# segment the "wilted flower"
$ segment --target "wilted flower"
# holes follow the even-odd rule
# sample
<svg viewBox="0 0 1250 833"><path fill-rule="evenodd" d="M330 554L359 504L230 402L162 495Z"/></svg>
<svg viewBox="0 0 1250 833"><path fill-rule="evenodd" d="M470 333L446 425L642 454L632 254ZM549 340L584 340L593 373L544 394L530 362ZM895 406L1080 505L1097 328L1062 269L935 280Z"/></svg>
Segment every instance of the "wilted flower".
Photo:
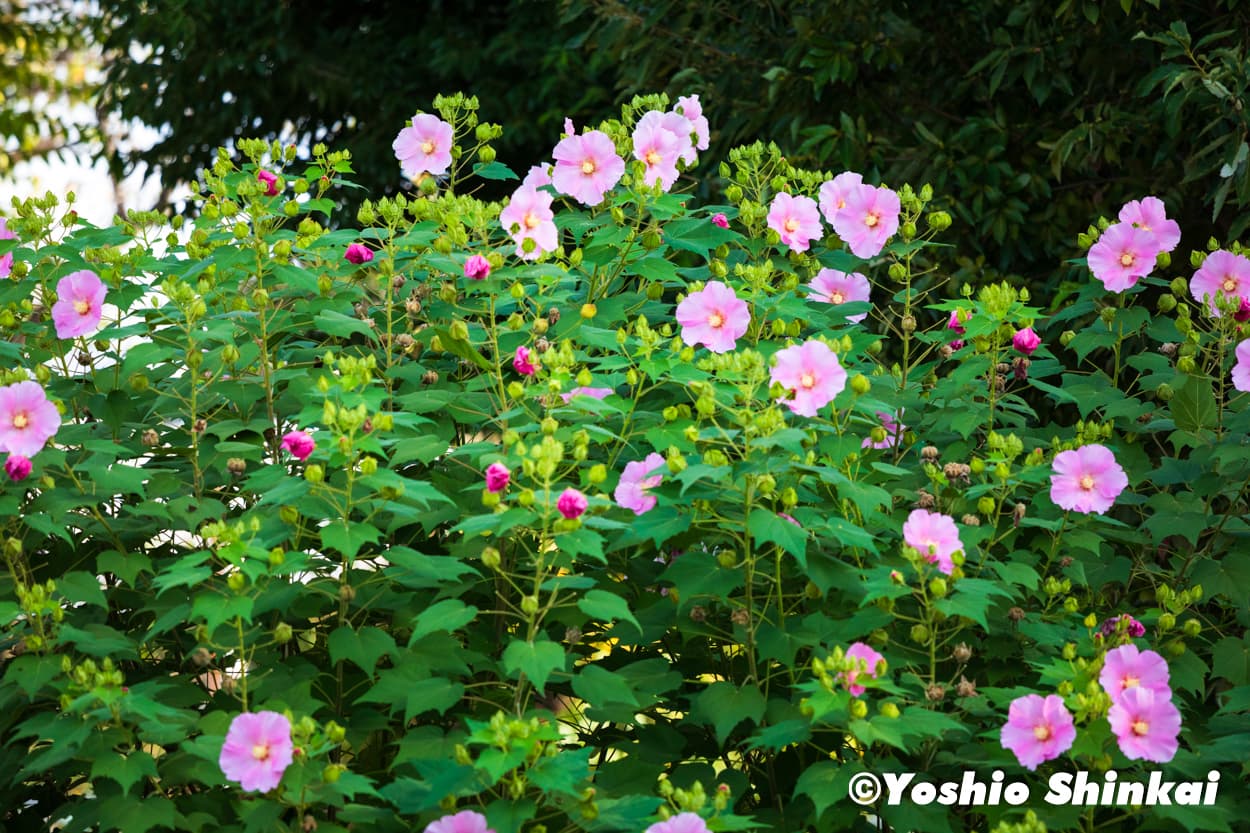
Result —
<svg viewBox="0 0 1250 833"><path fill-rule="evenodd" d="M67 339L92 333L98 328L102 315L102 307L106 294L106 288L98 276L89 270L80 270L61 278L56 285L57 300L52 309L52 318L58 338Z"/></svg>
<svg viewBox="0 0 1250 833"><path fill-rule="evenodd" d="M262 169L257 172L257 180L265 185L265 192L266 196L276 196L279 192L277 186L278 177L274 173Z"/></svg>
<svg viewBox="0 0 1250 833"><path fill-rule="evenodd" d="M1110 618L1101 623L1099 630L1105 636L1110 636L1116 632L1121 622L1127 621L1126 632L1130 637L1137 638L1145 635L1146 629L1144 625L1129 614L1122 614L1119 616Z"/></svg>
<svg viewBox="0 0 1250 833"><path fill-rule="evenodd" d="M20 454L10 454L7 458L4 464L5 471L12 482L19 482L25 479L30 473L32 469L32 463L29 458Z"/></svg>
<svg viewBox="0 0 1250 833"><path fill-rule="evenodd" d="M533 376L536 372L536 367L531 361L531 351L526 346L518 346L514 354L513 365L514 369L519 373L526 376Z"/></svg>
<svg viewBox="0 0 1250 833"><path fill-rule="evenodd" d="M580 517L587 509L588 501L585 495L575 488L567 488L560 495L557 501L557 509L565 519L574 519Z"/></svg>
<svg viewBox="0 0 1250 833"><path fill-rule="evenodd" d="M657 503L657 498L649 493L649 489L659 485L662 481L661 471L667 466L663 456L657 453L651 453L644 460L627 463L621 475L614 493L614 499L622 507L632 510L637 515L641 515L653 509Z"/></svg>
<svg viewBox="0 0 1250 833"><path fill-rule="evenodd" d="M452 162L451 151L454 139L454 131L450 124L431 114L417 114L412 120L412 125L400 130L392 146L405 176L413 178L422 173L438 176L447 172Z"/></svg>
<svg viewBox="0 0 1250 833"><path fill-rule="evenodd" d="M244 790L266 792L277 787L285 770L292 763L294 749L291 738L291 726L289 720L281 714L270 711L237 715L230 724L219 758L219 765L227 780L239 782Z"/></svg>
<svg viewBox="0 0 1250 833"><path fill-rule="evenodd" d="M832 401L845 387L847 376L836 355L825 343L815 340L810 340L801 345L788 347L777 352L770 373L770 379L786 388L792 395L780 401L797 414L810 417L815 416L819 410Z"/></svg>
<svg viewBox="0 0 1250 833"><path fill-rule="evenodd" d="M916 509L911 512L903 527L904 543L916 550L926 561L936 564L941 572L948 575L954 571L953 554L964 549L953 517L923 509Z"/></svg>
<svg viewBox="0 0 1250 833"><path fill-rule="evenodd" d="M1012 342L1015 349L1027 356L1031 356L1041 344L1041 340L1032 327L1027 327L1014 333Z"/></svg>
<svg viewBox="0 0 1250 833"><path fill-rule="evenodd" d="M860 184L849 189L845 196L845 204L837 213L833 222L834 230L856 257L867 258L878 255L892 236L898 231L901 205L898 195L888 188Z"/></svg>
<svg viewBox="0 0 1250 833"><path fill-rule="evenodd" d="M23 381L0 388L0 451L32 458L57 431L61 423L61 416L55 405L48 400L42 387L34 381Z"/></svg>
<svg viewBox="0 0 1250 833"><path fill-rule="evenodd" d="M1051 695L1046 698L1033 694L1017 698L1010 704L1008 721L1001 730L1000 740L1002 747L1014 753L1020 763L1032 772L1041 763L1058 757L1071 747L1076 735L1073 719L1059 695Z"/></svg>
<svg viewBox="0 0 1250 833"><path fill-rule="evenodd" d="M847 273L823 267L813 278L809 284L808 298L836 305L840 305L849 302L870 301L871 287L868 279L861 273ZM847 320L858 323L867 318L867 312L849 316Z"/></svg>
<svg viewBox="0 0 1250 833"><path fill-rule="evenodd" d="M551 194L538 190L532 186L521 185L513 194L508 206L501 211L499 220L502 226L512 237L517 246L516 255L523 260L537 259L541 253L555 250L558 242L558 232L551 207L553 200ZM532 251L526 253L523 244L526 239L532 239L536 245Z"/></svg>
<svg viewBox="0 0 1250 833"><path fill-rule="evenodd" d="M491 270L491 266L487 258L479 254L474 254L467 259L463 268L463 273L466 278L477 280L482 280L489 276Z"/></svg>
<svg viewBox="0 0 1250 833"><path fill-rule="evenodd" d="M359 265L371 261L374 256L372 251L365 245L361 243L352 243L347 246L344 255L345 259L354 264Z"/></svg>
<svg viewBox="0 0 1250 833"><path fill-rule="evenodd" d="M486 467L485 474L486 488L488 492L495 493L503 491L508 485L510 481L510 471L502 462L495 462Z"/></svg>
<svg viewBox="0 0 1250 833"><path fill-rule="evenodd" d="M1110 707L1107 717L1122 752L1131 760L1144 760L1160 763L1170 762L1178 749L1178 737L1182 722L1180 713L1170 699L1170 695L1141 685L1123 691Z"/></svg>
<svg viewBox="0 0 1250 833"><path fill-rule="evenodd" d="M768 227L778 233L781 242L797 252L807 251L810 241L821 236L823 231L817 206L814 200L804 196L795 197L783 192L775 195L767 217Z"/></svg>
<svg viewBox="0 0 1250 833"><path fill-rule="evenodd" d="M1054 503L1064 509L1085 513L1105 513L1113 504L1116 498L1128 485L1128 478L1110 450L1100 445L1087 445L1075 450L1064 451L1055 456L1052 469L1050 497Z"/></svg>
<svg viewBox="0 0 1250 833"><path fill-rule="evenodd" d="M560 193L568 195L584 204L594 206L602 202L607 191L614 187L625 171L625 163L617 154L612 140L603 131L591 130L579 136L575 135L564 138L556 146L552 154L556 162L552 177L553 185Z"/></svg>
<svg viewBox="0 0 1250 833"><path fill-rule="evenodd" d="M312 453L315 448L315 442L311 436L305 432L297 430L285 434L281 441L281 446L298 459L302 461L307 459Z"/></svg>
<svg viewBox="0 0 1250 833"><path fill-rule="evenodd" d="M684 343L691 346L704 345L713 353L723 353L734 349L737 339L745 334L750 324L750 312L746 302L738 298L732 289L719 281L710 281L702 289L687 296L676 308L676 319L682 327L681 336Z"/></svg>

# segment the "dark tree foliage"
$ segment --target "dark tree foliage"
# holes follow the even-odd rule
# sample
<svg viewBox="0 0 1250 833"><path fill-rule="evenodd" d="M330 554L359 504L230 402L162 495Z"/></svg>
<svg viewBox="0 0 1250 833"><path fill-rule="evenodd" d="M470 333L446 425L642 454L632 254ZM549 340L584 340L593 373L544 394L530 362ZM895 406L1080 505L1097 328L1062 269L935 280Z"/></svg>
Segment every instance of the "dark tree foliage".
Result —
<svg viewBox="0 0 1250 833"><path fill-rule="evenodd" d="M521 171L548 155L565 114L581 122L606 116L624 93L701 93L716 143L705 164L721 159L730 145L760 138L776 140L799 164L831 170L853 169L888 183L928 181L949 200L957 221L951 240L972 256L960 263L964 273L1005 272L1056 287L1062 261L1079 256L1074 237L1102 213L1113 215L1124 200L1156 193L1184 227L1236 237L1250 225L1250 177L1247 172L1250 5L1239 0L1186 0L1182 2L1010 0L771 2L736 0L627 2L623 0L430 3L366 2L270 3L103 0L117 57L109 68L109 95L125 115L168 126L168 139L139 157L163 167L165 177L188 179L216 146L242 135L312 136L350 146L363 181L375 195L402 184L389 145L402 123L440 91L463 90L481 97L483 117L506 126L499 158Z"/></svg>

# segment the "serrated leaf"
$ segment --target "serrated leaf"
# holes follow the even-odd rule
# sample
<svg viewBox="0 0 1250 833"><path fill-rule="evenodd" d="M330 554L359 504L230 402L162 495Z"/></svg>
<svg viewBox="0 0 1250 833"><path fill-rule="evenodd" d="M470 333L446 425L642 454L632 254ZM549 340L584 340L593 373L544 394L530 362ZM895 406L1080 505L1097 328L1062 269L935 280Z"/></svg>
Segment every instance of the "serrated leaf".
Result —
<svg viewBox="0 0 1250 833"><path fill-rule="evenodd" d="M748 683L740 688L727 680L712 684L695 698L697 712L704 721L713 725L719 742L723 745L735 727L743 721L758 723L764 715L766 702L758 687Z"/></svg>
<svg viewBox="0 0 1250 833"><path fill-rule="evenodd" d="M514 640L504 649L503 660L505 670L510 674L524 673L528 677L540 694L545 692L545 685L553 672L564 670L567 658L566 653L560 645L549 640L542 640L537 642Z"/></svg>
<svg viewBox="0 0 1250 833"><path fill-rule="evenodd" d="M345 660L350 661L371 675L382 656L394 656L396 652L396 645L390 634L377 628L367 626L357 630L349 626L343 626L338 628L329 635L327 643L332 663L336 664Z"/></svg>
<svg viewBox="0 0 1250 833"><path fill-rule="evenodd" d="M478 607L466 605L458 599L446 599L436 603L425 610L416 617L410 644L430 633L437 631L453 632L473 621L478 612Z"/></svg>
<svg viewBox="0 0 1250 833"><path fill-rule="evenodd" d="M615 619L631 622L641 635L643 629L625 599L602 589L595 589L587 592L577 603L578 607L585 613L593 618L609 623Z"/></svg>
<svg viewBox="0 0 1250 833"><path fill-rule="evenodd" d="M783 518L771 510L757 508L751 511L748 523L748 530L758 545L764 543L773 543L795 557L801 567L806 569L807 532L799 525Z"/></svg>

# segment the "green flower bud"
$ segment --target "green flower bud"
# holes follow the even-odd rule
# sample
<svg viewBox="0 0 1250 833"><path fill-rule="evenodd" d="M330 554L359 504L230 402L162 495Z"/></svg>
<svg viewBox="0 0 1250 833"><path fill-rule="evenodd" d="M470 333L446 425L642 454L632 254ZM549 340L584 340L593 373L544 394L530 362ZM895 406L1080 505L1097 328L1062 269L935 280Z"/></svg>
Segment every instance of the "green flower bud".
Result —
<svg viewBox="0 0 1250 833"><path fill-rule="evenodd" d="M944 578L936 577L929 582L929 591L931 595L938 599L943 598L948 594L948 586L947 582Z"/></svg>
<svg viewBox="0 0 1250 833"><path fill-rule="evenodd" d="M469 338L469 332L467 324L462 320L457 319L452 322L448 329L448 333L454 340L461 341L467 341Z"/></svg>
<svg viewBox="0 0 1250 833"><path fill-rule="evenodd" d="M893 262L888 269L888 277L893 281L901 283L907 278L907 270L903 263L899 262Z"/></svg>
<svg viewBox="0 0 1250 833"><path fill-rule="evenodd" d="M299 513L296 507L289 505L285 505L280 508L279 513L280 518L284 523L293 524L299 520Z"/></svg>
<svg viewBox="0 0 1250 833"><path fill-rule="evenodd" d="M1168 402L1174 397L1174 391L1171 385L1167 383L1160 383L1155 390L1155 397L1162 402Z"/></svg>
<svg viewBox="0 0 1250 833"><path fill-rule="evenodd" d="M481 554L481 558L483 565L489 569L494 570L499 569L501 562L501 555L498 549L489 546L484 548Z"/></svg>
<svg viewBox="0 0 1250 833"><path fill-rule="evenodd" d="M849 708L849 714L854 719L864 719L867 715L868 711L868 707L865 701L859 699L855 699L851 701Z"/></svg>
<svg viewBox="0 0 1250 833"><path fill-rule="evenodd" d="M305 479L312 483L321 483L324 479L324 472L323 467L317 464L313 464L308 466L305 470Z"/></svg>
<svg viewBox="0 0 1250 833"><path fill-rule="evenodd" d="M597 306L592 303L586 303L580 308L580 317L587 320L594 318L597 313Z"/></svg>
<svg viewBox="0 0 1250 833"><path fill-rule="evenodd" d="M1196 362L1192 357L1186 356L1178 359L1177 364L1177 369L1182 373L1190 374L1194 372L1196 368Z"/></svg>
<svg viewBox="0 0 1250 833"><path fill-rule="evenodd" d="M892 702L886 702L879 706L879 711L882 716L891 719L895 719L899 718L901 713L897 705Z"/></svg>
<svg viewBox="0 0 1250 833"><path fill-rule="evenodd" d="M938 211L928 215L928 223L929 227L938 232L942 231L950 227L952 220L950 214L944 211Z"/></svg>
<svg viewBox="0 0 1250 833"><path fill-rule="evenodd" d="M227 579L227 585L234 593L240 593L245 589L247 581L246 576L240 572L232 572Z"/></svg>
<svg viewBox="0 0 1250 833"><path fill-rule="evenodd" d="M871 391L871 381L864 374L856 374L851 380L850 385L853 392L857 395L865 395Z"/></svg>
<svg viewBox="0 0 1250 833"><path fill-rule="evenodd" d="M985 463L983 459L979 458L973 458L969 464L969 468L972 474L981 475L985 470Z"/></svg>
<svg viewBox="0 0 1250 833"><path fill-rule="evenodd" d="M362 475L367 476L374 474L378 468L378 463L377 459L371 456L365 456L360 462L360 471Z"/></svg>
<svg viewBox="0 0 1250 833"><path fill-rule="evenodd" d="M516 499L518 504L527 508L533 505L535 499L533 491L527 488L519 492Z"/></svg>
<svg viewBox="0 0 1250 833"><path fill-rule="evenodd" d="M1061 335L1059 339L1061 346L1067 347L1072 341L1076 335L1072 330L1065 330Z"/></svg>
<svg viewBox="0 0 1250 833"><path fill-rule="evenodd" d="M513 399L520 399L524 397L525 391L524 385L517 381L511 381L507 386L507 394Z"/></svg>
<svg viewBox="0 0 1250 833"><path fill-rule="evenodd" d="M732 568L736 565L737 561L735 554L726 550L722 550L717 555L717 561L720 567L728 569Z"/></svg>
<svg viewBox="0 0 1250 833"><path fill-rule="evenodd" d="M1176 308L1177 302L1175 297L1171 295L1163 295L1158 298L1157 307L1158 311L1162 313L1166 313L1170 312Z"/></svg>
<svg viewBox="0 0 1250 833"><path fill-rule="evenodd" d="M1159 618L1158 623L1158 627L1161 632L1167 632L1173 630L1176 624L1176 620L1175 615L1169 612L1164 612Z"/></svg>
<svg viewBox="0 0 1250 833"><path fill-rule="evenodd" d="M1186 621L1183 626L1183 633L1187 636L1192 638L1197 636L1201 633L1202 629L1201 623L1196 619L1191 618Z"/></svg>
<svg viewBox="0 0 1250 833"><path fill-rule="evenodd" d="M522 611L527 615L532 616L538 612L539 606L539 599L534 595L528 595L522 598L521 607Z"/></svg>
<svg viewBox="0 0 1250 833"><path fill-rule="evenodd" d="M339 781L342 774L346 771L346 767L340 764L329 764L323 770L322 777L325 784L333 784Z"/></svg>
<svg viewBox="0 0 1250 833"><path fill-rule="evenodd" d="M930 631L928 627L922 624L915 624L910 630L909 635L912 641L920 644L924 644L928 642L930 638Z"/></svg>
<svg viewBox="0 0 1250 833"><path fill-rule="evenodd" d="M478 151L478 156L481 162L485 164L489 164L496 160L496 152L492 146L482 146Z"/></svg>
<svg viewBox="0 0 1250 833"><path fill-rule="evenodd" d="M276 626L273 633L275 642L279 644L285 644L291 641L293 637L293 630L290 624L283 622Z"/></svg>
<svg viewBox="0 0 1250 833"><path fill-rule="evenodd" d="M743 199L743 193L741 187L736 184L732 184L725 190L726 199L732 204L736 205Z"/></svg>

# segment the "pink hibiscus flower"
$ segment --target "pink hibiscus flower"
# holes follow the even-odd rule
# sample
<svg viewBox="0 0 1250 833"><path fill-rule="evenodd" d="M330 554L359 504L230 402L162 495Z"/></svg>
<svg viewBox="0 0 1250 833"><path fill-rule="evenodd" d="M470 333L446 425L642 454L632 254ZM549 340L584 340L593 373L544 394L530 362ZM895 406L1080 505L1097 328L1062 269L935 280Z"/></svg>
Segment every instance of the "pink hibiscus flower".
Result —
<svg viewBox="0 0 1250 833"><path fill-rule="evenodd" d="M236 716L231 722L219 758L219 765L227 780L240 783L244 790L267 792L277 787L285 770L292 762L294 749L291 737L291 724L284 715L269 710L256 713L244 713Z"/></svg>
<svg viewBox="0 0 1250 833"><path fill-rule="evenodd" d="M1233 385L1236 390L1245 392L1250 391L1250 338L1239 343L1235 349L1236 362L1231 371Z"/></svg>
<svg viewBox="0 0 1250 833"><path fill-rule="evenodd" d="M450 124L431 114L417 114L412 120L412 125L400 130L392 146L405 176L413 179L423 172L437 177L447 172L452 162L451 150L454 142L454 131Z"/></svg>
<svg viewBox="0 0 1250 833"><path fill-rule="evenodd" d="M13 252L7 252L0 256L0 279L6 278L10 275L13 261ZM7 220L0 216L0 240L5 240L16 239L16 234L7 228Z"/></svg>
<svg viewBox="0 0 1250 833"><path fill-rule="evenodd" d="M81 270L70 274L60 279L56 286L57 301L52 308L52 317L57 337L64 339L85 335L95 332L101 321L103 304L106 294L106 288L98 276L89 270Z"/></svg>
<svg viewBox="0 0 1250 833"><path fill-rule="evenodd" d="M1139 687L1151 689L1162 698L1171 698L1168 666L1163 657L1154 651L1141 651L1133 644L1127 644L1107 652L1099 680L1100 684L1114 702L1118 701L1126 691Z"/></svg>
<svg viewBox="0 0 1250 833"><path fill-rule="evenodd" d="M1054 503L1064 509L1085 513L1105 513L1113 504L1116 498L1128 485L1128 478L1110 450L1100 445L1087 445L1078 449L1061 452L1053 459L1050 497Z"/></svg>
<svg viewBox="0 0 1250 833"><path fill-rule="evenodd" d="M823 231L817 206L814 200L804 196L795 197L783 192L777 194L772 201L766 222L770 228L778 233L781 242L797 252L805 252L809 247L810 241L822 236Z"/></svg>
<svg viewBox="0 0 1250 833"><path fill-rule="evenodd" d="M864 439L861 445L862 448L885 449L893 448L907 427L897 420L895 415L882 411L876 411L876 416L881 420L881 424L886 433L885 438L879 442L874 442L870 437Z"/></svg>
<svg viewBox="0 0 1250 833"><path fill-rule="evenodd" d="M770 373L771 381L779 384L791 392L792 396L779 400L797 414L809 417L816 416L818 411L833 400L845 387L847 376L836 355L825 343L815 340L810 340L801 345L788 347L775 353L775 361Z"/></svg>
<svg viewBox="0 0 1250 833"><path fill-rule="evenodd" d="M692 123L680 113L675 111L666 112L656 111L650 111L641 117L636 128L649 127L657 127L665 130L672 134L677 141L676 157L689 166L697 163L697 155L692 137L694 130Z"/></svg>
<svg viewBox="0 0 1250 833"><path fill-rule="evenodd" d="M61 416L54 404L48 400L42 387L34 381L24 381L0 388L0 451L33 458L57 432L61 422Z"/></svg>
<svg viewBox="0 0 1250 833"><path fill-rule="evenodd" d="M700 151L708 149L710 140L710 132L708 120L703 115L700 99L698 95L678 97L676 108L690 123L695 137L695 148Z"/></svg>
<svg viewBox="0 0 1250 833"><path fill-rule="evenodd" d="M1242 301L1250 300L1250 258L1223 250L1218 250L1208 255L1189 283L1192 296L1200 302L1206 300L1212 315L1218 317L1220 313L1216 300L1222 296L1227 302L1238 303Z"/></svg>
<svg viewBox="0 0 1250 833"><path fill-rule="evenodd" d="M523 185L514 192L508 206L500 213L500 223L517 245L516 255L523 260L535 260L544 252L555 251L558 243L558 230L553 220L554 214L551 208L553 196L532 186ZM526 239L532 239L535 245L532 251L526 252L523 244Z"/></svg>
<svg viewBox="0 0 1250 833"><path fill-rule="evenodd" d="M860 184L849 188L845 196L845 204L837 213L833 222L834 230L856 257L869 258L878 255L889 240L898 230L901 205L898 195L888 188Z"/></svg>
<svg viewBox="0 0 1250 833"><path fill-rule="evenodd" d="M1174 757L1178 747L1178 738L1182 720L1179 712L1168 696L1150 688L1138 686L1125 690L1109 709L1108 720L1124 755L1130 759L1166 763Z"/></svg>
<svg viewBox="0 0 1250 833"><path fill-rule="evenodd" d="M960 335L966 334L966 328L964 324L967 319L961 320L961 310L952 310L948 321L947 328L952 330L956 333Z"/></svg>
<svg viewBox="0 0 1250 833"><path fill-rule="evenodd" d="M502 462L494 462L487 467L485 471L486 490L491 493L497 493L503 491L508 485L510 481L510 471Z"/></svg>
<svg viewBox="0 0 1250 833"><path fill-rule="evenodd" d="M587 509L588 501L584 494L573 488L567 488L560 495L557 501L557 509L565 519L574 519L580 517Z"/></svg>
<svg viewBox="0 0 1250 833"><path fill-rule="evenodd" d="M522 181L520 185L536 188L552 184L552 164L543 164L541 165L535 165L531 167Z"/></svg>
<svg viewBox="0 0 1250 833"><path fill-rule="evenodd" d="M1034 694L1017 698L1010 703L1008 720L1001 730L1000 741L1002 747L1012 752L1021 765L1032 771L1043 762L1057 758L1071 747L1075 739L1076 733L1073 719L1059 695L1050 695L1045 698Z"/></svg>
<svg viewBox="0 0 1250 833"><path fill-rule="evenodd" d="M1041 344L1041 340L1032 327L1027 327L1014 333L1012 341L1014 349L1027 356L1031 356Z"/></svg>
<svg viewBox="0 0 1250 833"><path fill-rule="evenodd" d="M1125 204L1120 211L1118 217L1120 222L1129 224L1146 231L1154 235L1157 252L1172 252L1180 241L1181 233L1177 221L1167 219L1164 202L1155 196L1148 196L1139 201L1135 200Z"/></svg>
<svg viewBox="0 0 1250 833"><path fill-rule="evenodd" d="M423 833L496 833L493 829L489 828L487 818L482 814L472 810L464 810L458 813L444 816L427 825Z"/></svg>
<svg viewBox="0 0 1250 833"><path fill-rule="evenodd" d="M681 337L684 343L690 346L705 345L712 353L723 353L735 349L736 340L747 332L750 322L750 312L746 302L738 298L732 289L719 281L710 281L702 289L687 296L677 307L675 316L682 328Z"/></svg>
<svg viewBox="0 0 1250 833"><path fill-rule="evenodd" d="M489 276L491 269L490 262L483 256L478 253L467 258L463 270L464 277L474 280L482 280Z"/></svg>
<svg viewBox="0 0 1250 833"><path fill-rule="evenodd" d="M836 305L851 302L870 300L871 287L867 278L861 273L847 273L823 267L810 282L808 298ZM857 323L862 322L867 316L867 312L848 316L847 320Z"/></svg>
<svg viewBox="0 0 1250 833"><path fill-rule="evenodd" d="M536 367L531 360L532 353L529 348L522 346L518 346L515 352L513 362L513 366L516 371L522 375L527 376L535 375L536 371Z"/></svg>
<svg viewBox="0 0 1250 833"><path fill-rule="evenodd" d="M299 460L304 461L311 455L315 448L315 442L311 436L303 431L296 430L285 434L281 441L281 446Z"/></svg>
<svg viewBox="0 0 1250 833"><path fill-rule="evenodd" d="M716 213L711 217L711 222L718 227L724 229L729 229L729 221L724 213Z"/></svg>
<svg viewBox="0 0 1250 833"><path fill-rule="evenodd" d="M866 643L860 642L854 642L845 653L846 658L856 661L857 667L839 676L847 686L850 694L855 697L862 695L866 689L863 685L856 684L861 674L869 678L875 679L878 675L879 664L884 660L883 656Z"/></svg>
<svg viewBox="0 0 1250 833"><path fill-rule="evenodd" d="M650 825L644 833L710 833L709 829L703 819L694 812L681 812L666 820Z"/></svg>
<svg viewBox="0 0 1250 833"><path fill-rule="evenodd" d="M1134 227L1128 223L1117 223L1108 227L1090 249L1087 255L1087 263L1095 278L1102 282L1107 291L1122 292L1135 285L1140 278L1146 276L1153 270L1158 252L1154 234L1144 229Z"/></svg>
<svg viewBox="0 0 1250 833"><path fill-rule="evenodd" d="M634 157L645 164L644 181L650 187L659 182L663 191L669 191L680 175L676 167L682 148L681 138L662 125L660 119L647 119L648 116L663 116L656 111L650 111L639 123L633 134ZM689 146L688 138L685 145Z"/></svg>
<svg viewBox="0 0 1250 833"><path fill-rule="evenodd" d="M347 246L344 255L345 259L354 264L359 265L371 261L374 256L372 251L365 245L361 243L352 243Z"/></svg>
<svg viewBox="0 0 1250 833"><path fill-rule="evenodd" d="M32 469L32 463L29 458L19 454L10 454L6 459L4 465L4 470L12 482L19 482L28 477Z"/></svg>
<svg viewBox="0 0 1250 833"><path fill-rule="evenodd" d="M954 571L953 554L964 550L954 519L946 515L922 509L916 509L911 512L903 527L904 544L913 548L928 562L936 564L940 572L949 575Z"/></svg>
<svg viewBox="0 0 1250 833"><path fill-rule="evenodd" d="M594 130L578 136L569 136L561 140L554 149L553 156L556 162L552 178L555 188L561 193L572 197L585 205L595 206L601 203L606 193L618 183L625 170L625 163L616 153L615 146L610 138L602 131Z"/></svg>
<svg viewBox="0 0 1250 833"><path fill-rule="evenodd" d="M278 177L274 173L262 169L257 172L257 180L265 185L265 192L266 196L276 196L279 192L277 186Z"/></svg>
<svg viewBox="0 0 1250 833"><path fill-rule="evenodd" d="M583 386L578 386L567 392L560 395L563 401L566 405L576 396L584 396L598 400L602 400L614 392L614 388L607 388Z"/></svg>
<svg viewBox="0 0 1250 833"><path fill-rule="evenodd" d="M863 184L862 176L858 173L847 171L826 182L821 185L818 193L820 210L826 221L833 226L838 215L846 206L846 198L853 188L857 188Z"/></svg>
<svg viewBox="0 0 1250 833"><path fill-rule="evenodd" d="M642 515L655 507L658 501L648 490L657 486L663 481L662 471L666 465L664 457L657 453L651 453L644 460L627 463L622 473L614 493L614 498L618 505L631 510L637 515Z"/></svg>

